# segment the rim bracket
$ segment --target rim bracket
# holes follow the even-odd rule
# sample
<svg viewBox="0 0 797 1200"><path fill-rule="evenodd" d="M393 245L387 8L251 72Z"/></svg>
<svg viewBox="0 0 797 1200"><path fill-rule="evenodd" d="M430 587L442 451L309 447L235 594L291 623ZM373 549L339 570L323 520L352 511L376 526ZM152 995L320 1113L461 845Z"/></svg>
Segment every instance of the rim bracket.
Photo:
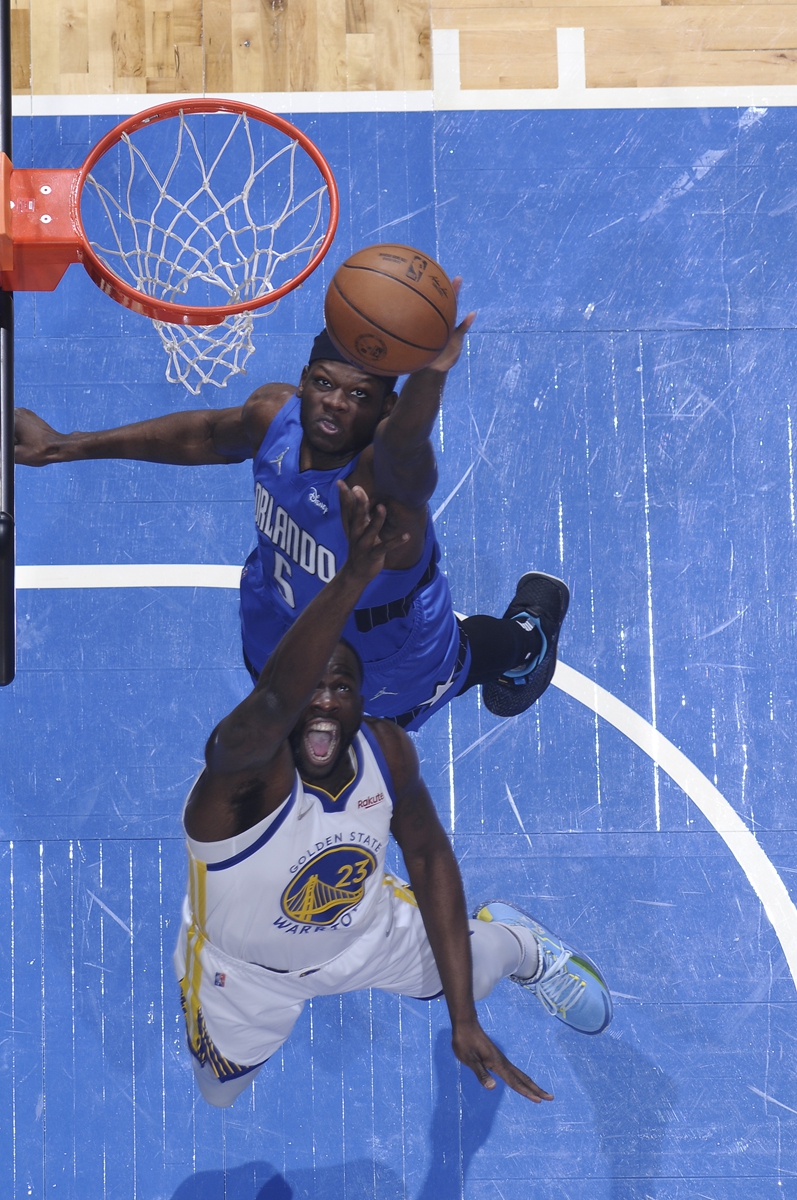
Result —
<svg viewBox="0 0 797 1200"><path fill-rule="evenodd" d="M7 291L53 291L70 264L82 262L82 245L76 217L76 198L80 169L15 169L5 154L0 156L0 287Z"/></svg>

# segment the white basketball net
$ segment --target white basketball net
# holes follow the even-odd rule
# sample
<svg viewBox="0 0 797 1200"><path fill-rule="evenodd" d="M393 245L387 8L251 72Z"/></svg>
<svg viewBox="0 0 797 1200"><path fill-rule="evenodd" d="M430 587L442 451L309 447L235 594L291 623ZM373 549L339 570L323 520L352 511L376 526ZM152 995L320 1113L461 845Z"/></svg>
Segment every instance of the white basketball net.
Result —
<svg viewBox="0 0 797 1200"><path fill-rule="evenodd" d="M298 144L266 126L272 139L278 135L284 143L264 160L254 144L251 125L262 134L263 124L242 114L232 118L230 131L208 158L196 132L181 111L174 150L157 145L156 165L151 165L140 145L123 135L111 180L97 177L106 154L87 178L82 213L89 234L85 201L90 183L101 208L94 204L93 233L100 219L100 240L90 240L91 247L113 273L143 293L164 300L217 307L260 298L300 272L318 248L325 233L324 208L327 186L317 166ZM167 380L181 383L196 396L205 383L224 388L231 375L242 373L253 350L253 319L277 305L231 316L220 325L190 326L153 321L168 356ZM176 126L177 117L158 124Z"/></svg>

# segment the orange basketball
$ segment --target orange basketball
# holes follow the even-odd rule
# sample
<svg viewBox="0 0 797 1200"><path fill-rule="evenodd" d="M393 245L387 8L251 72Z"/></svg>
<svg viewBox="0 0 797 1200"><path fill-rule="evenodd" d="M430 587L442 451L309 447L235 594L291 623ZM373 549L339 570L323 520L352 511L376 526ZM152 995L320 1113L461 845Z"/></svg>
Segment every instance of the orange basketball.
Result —
<svg viewBox="0 0 797 1200"><path fill-rule="evenodd" d="M325 303L325 319L329 335L338 348L352 363L373 374L400 375L417 371L432 362L446 344L456 319L456 297L450 280L436 261L414 248L396 244L379 244L359 250L338 268L328 288Z"/></svg>

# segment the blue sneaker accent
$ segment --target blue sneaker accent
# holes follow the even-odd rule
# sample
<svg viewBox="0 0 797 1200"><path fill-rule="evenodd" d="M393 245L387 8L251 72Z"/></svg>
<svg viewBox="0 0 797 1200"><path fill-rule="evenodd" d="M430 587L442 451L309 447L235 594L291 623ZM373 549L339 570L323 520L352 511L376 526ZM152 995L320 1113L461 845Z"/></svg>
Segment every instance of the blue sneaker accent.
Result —
<svg viewBox="0 0 797 1200"><path fill-rule="evenodd" d="M474 919L497 922L506 926L519 925L531 931L537 940L540 961L537 974L530 979L509 976L511 980L536 995L548 1013L582 1034L596 1035L604 1031L612 1020L613 1010L611 995L599 969L590 958L570 945L528 914L509 901L487 901L474 912Z"/></svg>
<svg viewBox="0 0 797 1200"><path fill-rule="evenodd" d="M530 632L532 628L536 628L539 632L542 644L541 650L534 658L520 666L504 672L504 678L515 680L516 686L525 686L531 674L544 659L548 648L548 641L542 627L540 618L531 614L523 612L515 615L512 619L516 621L525 629Z"/></svg>
<svg viewBox="0 0 797 1200"><path fill-rule="evenodd" d="M482 697L486 708L495 715L505 717L517 715L526 710L539 699L551 682L556 666L558 640L569 603L569 590L563 581L541 572L528 572L518 581L515 596L504 614L505 619L523 619L531 621L537 626L543 639L543 650L534 663L513 668L494 681L482 684Z"/></svg>

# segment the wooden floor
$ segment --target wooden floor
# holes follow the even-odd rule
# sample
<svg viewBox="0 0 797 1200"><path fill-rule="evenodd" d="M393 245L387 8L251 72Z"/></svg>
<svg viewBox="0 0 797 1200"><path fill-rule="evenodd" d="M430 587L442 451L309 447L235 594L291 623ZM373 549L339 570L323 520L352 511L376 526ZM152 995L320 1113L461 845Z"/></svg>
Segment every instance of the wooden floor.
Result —
<svg viewBox="0 0 797 1200"><path fill-rule="evenodd" d="M639 0L634 4L595 0L540 4L523 0L492 5L480 0L200 0L12 0L15 92L35 94L391 90L431 88L431 28L459 28L463 88L556 87L556 27L579 26L585 28L587 84L592 87L682 86L797 83L797 4Z"/></svg>

